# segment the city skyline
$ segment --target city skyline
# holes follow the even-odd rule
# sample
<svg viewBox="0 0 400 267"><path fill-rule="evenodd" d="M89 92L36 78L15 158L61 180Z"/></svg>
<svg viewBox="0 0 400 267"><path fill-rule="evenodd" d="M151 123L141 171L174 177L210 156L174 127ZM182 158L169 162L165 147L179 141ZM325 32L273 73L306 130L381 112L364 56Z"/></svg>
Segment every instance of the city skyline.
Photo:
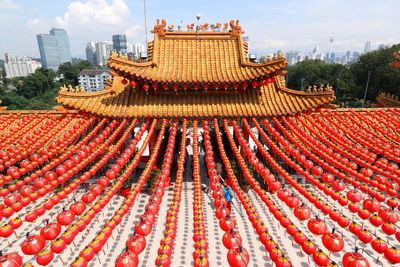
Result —
<svg viewBox="0 0 400 267"><path fill-rule="evenodd" d="M335 53L344 53L348 50L362 52L366 41L370 40L372 49L376 49L381 44L389 45L400 42L400 29L390 25L399 25L400 20L396 13L400 6L400 1L383 0L378 3L373 1L356 1L332 0L322 1L310 0L301 2L297 1L274 1L266 3L258 1L249 1L245 3L236 0L212 2L207 0L200 3L187 3L183 1L157 1L147 1L147 17L148 31L151 30L157 18L165 18L169 24L178 25L183 19L183 25L196 23L195 14L202 13L201 23L227 22L231 19L239 19L246 31L245 36L250 36L250 50L256 53L268 53L279 49L285 51L296 50L309 53L317 44L323 52L329 51L329 40L332 35L335 39ZM143 11L143 1L109 0L83 0L79 1L61 0L55 5L53 1L0 0L0 34L6 37L0 46L0 54L5 53L33 56L39 56L39 51L34 45L36 34L47 31L51 27L64 28L70 37L72 57L84 57L86 44L91 40L108 40L112 34L126 34L129 43L145 43ZM148 33L149 41L153 37Z"/></svg>

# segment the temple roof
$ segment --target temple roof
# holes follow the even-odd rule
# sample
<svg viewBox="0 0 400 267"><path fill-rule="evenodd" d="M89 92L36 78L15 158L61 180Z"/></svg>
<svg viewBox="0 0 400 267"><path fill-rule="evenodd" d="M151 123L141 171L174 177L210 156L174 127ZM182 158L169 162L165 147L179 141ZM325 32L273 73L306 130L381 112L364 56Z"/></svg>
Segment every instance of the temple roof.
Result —
<svg viewBox="0 0 400 267"><path fill-rule="evenodd" d="M382 93L376 97L377 104L375 104L375 107L400 107L400 104L399 97L388 93Z"/></svg>
<svg viewBox="0 0 400 267"><path fill-rule="evenodd" d="M135 62L126 55L114 53L109 59L112 78L107 81L103 91L91 93L83 92L82 88L62 87L56 100L61 104L71 108L105 116L118 117L200 117L277 116L296 113L316 108L328 104L336 98L330 86L311 87L305 92L288 89L284 79L286 60L281 56L274 56L263 63L251 63L247 57L247 45L242 39L242 30L238 22L230 21L230 31L226 22L225 27L226 31L201 31L195 32L167 31L165 19L154 27L154 40L148 44L148 62Z"/></svg>
<svg viewBox="0 0 400 267"><path fill-rule="evenodd" d="M81 92L77 93L61 91L57 99L58 102L69 107L105 116L118 117L224 117L247 116L276 116L295 113L315 108L329 103L335 99L335 97L332 90L317 92L304 92L292 90L285 87L285 82L282 76L277 77L275 82L257 88L247 89L244 93L234 92L226 92L222 90L217 94L203 94L199 92L196 94L168 94L161 95L147 94L139 88L134 89L129 86L125 86L120 82L123 78L115 75L112 86L108 85L106 90L100 92L88 93Z"/></svg>
<svg viewBox="0 0 400 267"><path fill-rule="evenodd" d="M276 57L263 63L254 63L249 61L247 54L247 43L243 41L241 27L238 22L231 21L229 31L174 31L168 32L165 28L166 24L165 19L154 27L154 41L150 43L149 48L148 62L135 62L126 56L113 53L108 62L110 68L134 78L142 79L148 82L181 83L229 83L246 82L267 77L282 70L286 67L287 63L283 57L279 58Z"/></svg>

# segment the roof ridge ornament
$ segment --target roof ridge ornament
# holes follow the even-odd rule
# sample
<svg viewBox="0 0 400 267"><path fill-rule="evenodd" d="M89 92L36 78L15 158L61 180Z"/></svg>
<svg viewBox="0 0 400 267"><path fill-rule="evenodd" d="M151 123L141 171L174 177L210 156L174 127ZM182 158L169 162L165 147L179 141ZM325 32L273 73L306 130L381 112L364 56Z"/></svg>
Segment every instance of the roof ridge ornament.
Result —
<svg viewBox="0 0 400 267"><path fill-rule="evenodd" d="M155 34L159 34L157 35L164 37L166 32L166 27L167 23L165 19L162 19L160 24L160 19L157 19L157 23L154 27L154 28L151 32Z"/></svg>
<svg viewBox="0 0 400 267"><path fill-rule="evenodd" d="M233 36L237 37L241 35L241 34L245 32L243 30L242 32L242 28L239 24L239 20L236 20L236 24L234 20L231 20L230 23L231 31L230 29L231 35L232 36Z"/></svg>

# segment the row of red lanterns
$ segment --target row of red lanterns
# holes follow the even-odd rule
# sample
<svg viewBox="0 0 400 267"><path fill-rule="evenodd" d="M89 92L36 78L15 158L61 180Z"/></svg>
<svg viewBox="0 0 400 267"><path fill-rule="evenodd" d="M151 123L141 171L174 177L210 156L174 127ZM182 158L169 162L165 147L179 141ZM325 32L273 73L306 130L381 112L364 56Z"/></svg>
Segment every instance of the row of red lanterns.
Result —
<svg viewBox="0 0 400 267"><path fill-rule="evenodd" d="M330 217L334 220L337 220L338 224L342 227L349 227L350 232L357 235L360 240L365 243L370 243L374 240L372 234L364 229L359 225L355 223L350 224L350 220L345 220L341 221L343 217L336 216L334 217ZM322 204L316 205L318 202L315 201L316 197L311 195L311 193L307 191L303 188L289 176L284 176L284 178L288 180L290 184L296 188L302 194L312 203L318 208L322 208ZM278 151L278 154L293 167L295 167L298 165L293 165L294 163L288 159L286 155L284 155L281 151L277 150L277 148L265 134L256 122L256 126L259 130L261 134L270 144L273 149ZM392 257L398 253L394 250L391 250L384 255L389 261L393 263L392 261L396 261L396 257ZM298 172L304 175L308 180L313 179L309 174L298 168L295 168ZM316 180L318 183L320 182Z"/></svg>
<svg viewBox="0 0 400 267"><path fill-rule="evenodd" d="M316 123L315 126L323 135L316 133L316 136L320 140L330 143L333 148L341 154L343 154L347 158L338 157L336 158L346 165L347 162L343 162L345 160L350 159L359 164L365 166L360 172L363 175L353 174L359 179L368 181L373 174L373 170L386 177L394 180L399 181L398 175L392 174L390 172L394 171L391 165L379 164L375 166L370 164L369 162L374 163L376 159L376 154L372 154L372 156L365 155L365 151L360 151L356 149L351 146L352 142L347 139L347 142L338 139L332 134L320 127ZM323 136L326 135L331 138L346 149L343 149ZM325 127L329 127L318 119L316 120ZM310 130L311 132L315 133L315 131L311 127ZM318 145L323 149L326 148L322 145ZM305 117L309 122L311 122L309 118ZM398 168L396 164L393 165ZM350 164L349 167L353 167ZM351 152L347 152L347 150ZM357 167L357 165L354 166Z"/></svg>
<svg viewBox="0 0 400 267"><path fill-rule="evenodd" d="M108 220L105 224L101 232L80 252L79 257L78 256L70 266L87 266L89 262L93 259L94 255L100 252L107 241L112 234L113 230L121 223L123 218L128 212L135 200L151 170L148 164L142 174L135 186L130 192L121 206L115 213L113 217ZM155 133L156 120L154 120L150 128L149 132L144 141L142 146L138 152L114 185L99 202L105 200L106 203L100 205L99 210L93 210L94 214L98 213L112 198L122 186L124 181L129 178L134 169L136 168L141 157L151 137ZM125 150L126 158L123 157L122 167L127 162L134 151L134 148L140 139L145 129L141 127L140 132L135 138L128 148ZM88 218L82 218L82 224L84 224L83 228L92 220L95 215ZM160 140L158 137L157 143L154 148L156 152L158 152ZM129 256L133 254L127 251L124 255ZM151 157L149 162L154 163L154 157ZM165 121L162 127L162 129L165 129ZM155 153L156 156L159 153Z"/></svg>
<svg viewBox="0 0 400 267"><path fill-rule="evenodd" d="M131 255L124 255L124 251L116 260L116 266L120 267L137 266L139 263L138 256L146 248L146 241L145 237L151 233L155 219L156 214L157 216L164 192L164 188L167 184L169 179L169 173L163 173L156 178L156 181L147 205L145 206L145 210L134 227L135 232L126 242L126 246ZM165 170L169 172L171 167L173 151L175 143L177 128L176 122L171 125L171 130L163 163ZM169 227L176 230L176 224L170 224ZM167 244L162 248L167 252L169 247ZM129 261L126 260L128 257Z"/></svg>
<svg viewBox="0 0 400 267"><path fill-rule="evenodd" d="M313 255L313 259L317 265L324 266L330 262L328 255L321 250L309 239L288 219L284 215L268 196L264 192L256 189L260 187L253 177L250 181L255 189L274 215L281 223L286 228L288 233L293 236L295 241L299 244L305 253L309 255ZM304 205L300 205L300 200L285 189L280 189L277 194L278 198L282 200L288 206L293 209L296 217L301 221L308 220L310 217L310 209ZM316 233L319 229L324 235L322 240L326 240L324 244L329 250L337 250L338 248L331 245L335 243L328 241L334 239L339 238L338 236L326 233L323 226L327 226L321 221L319 219L317 224L311 224L312 227L311 232ZM246 131L256 142L257 146L261 147L262 145L251 130L247 120L243 120ZM247 145L243 137L243 135L237 134L239 142L242 147ZM271 156L263 149L262 152L268 161L274 166ZM279 167L279 171L285 176L289 176L289 174ZM239 133L237 125L233 122L234 129L235 133ZM319 225L316 228L315 225Z"/></svg>
<svg viewBox="0 0 400 267"><path fill-rule="evenodd" d="M223 188L220 182L219 174L216 169L216 164L214 161L214 154L212 145L210 139L210 129L207 121L203 121L203 135L204 143L206 154L206 161L207 171L210 182L210 187L212 191L212 196L214 200L214 204L216 208L215 215L219 221L220 228L225 231L222 240L224 246L228 249L228 253L227 257L229 262L240 266L241 263L247 263L250 259L248 256L247 250L243 247L242 243L242 239L240 233L232 227L234 221L226 220L227 216L231 216L231 210L227 206L227 202L224 196ZM243 261L239 261L234 259L235 255L242 255L247 257Z"/></svg>
<svg viewBox="0 0 400 267"><path fill-rule="evenodd" d="M208 254L207 255L208 248L208 244L206 240L206 229L204 221L204 215L202 199L202 189L200 173L199 153L198 136L199 138L198 129L198 122L196 118L193 122L193 141L192 145L193 151L193 185L194 189L193 210L193 238L195 249L193 253L194 267L209 267Z"/></svg>
<svg viewBox="0 0 400 267"><path fill-rule="evenodd" d="M161 84L153 82L146 82L141 85L144 91L148 92L151 88L155 94L160 90L172 90L176 92L179 90L183 90L185 91L191 88L195 90L201 89L208 90L219 90L221 89L226 90L230 89L237 90L245 90L250 87L254 88L258 88L258 87L267 85L275 82L275 77L270 77L272 78L267 78L261 81L254 81L247 83L236 83L232 84L228 83L207 83L197 84L199 83L191 84L185 83L179 84L175 84L163 83ZM128 78L125 78L120 81L124 85L128 85L133 88L137 88L139 81L132 80Z"/></svg>
<svg viewBox="0 0 400 267"><path fill-rule="evenodd" d="M38 166L48 160L56 156L57 152L60 151L66 147L78 136L83 133L86 129L94 120L93 118L87 122L83 124L75 124L78 126L76 132L74 129L72 133L73 134L67 133L69 137L50 151L48 148L41 149L36 153L30 155L29 160L27 159L23 160L20 164L20 168L12 166L7 170L7 176L0 177L0 186L6 182L10 182L12 179L16 179L25 174L31 171ZM48 168L44 167L43 169L36 172L36 174L26 177L22 180L20 180L13 184L8 186L8 188L4 188L0 190L0 195L3 196L20 188L25 184L30 183ZM41 145L48 141L44 140L37 143ZM15 158L18 158L19 155L21 158L26 157L19 154ZM53 132L50 134L54 134ZM56 164L52 165L55 166Z"/></svg>
<svg viewBox="0 0 400 267"><path fill-rule="evenodd" d="M11 127L9 128L9 132L7 134L7 131L3 130L3 137L0 143L0 149L2 149L7 146L13 143L24 135L28 132L35 128L35 127L47 117L50 115L48 113L38 118L38 117L37 113L32 116L28 116L22 121L17 122L17 127Z"/></svg>
<svg viewBox="0 0 400 267"><path fill-rule="evenodd" d="M185 158L186 154L186 139L184 136L187 130L187 121L188 120L184 119L182 125L182 134L183 136L179 145L179 156L177 162L177 168L176 179L173 190L172 199L168 209L166 218L165 223L165 227L163 232L163 236L160 242L160 245L157 251L157 256L155 260L155 266L170 266L171 262L171 256L173 252L175 242L177 225L179 213L180 204L182 196L183 180ZM163 165L163 170L161 174L169 178L170 174L170 163L168 163ZM173 146L169 145L171 146L166 148L171 152L173 152ZM172 135L176 136L176 132L171 132Z"/></svg>
<svg viewBox="0 0 400 267"><path fill-rule="evenodd" d="M349 207L352 212L358 212L360 217L363 219L367 219L369 217L369 213L365 210L360 210L357 204L353 203L349 205ZM361 199L361 194L356 190L352 190L347 193L349 199L354 202L359 202ZM344 188L344 184L341 182L334 181L332 184L333 189L336 191L342 191ZM333 176L331 175L325 175L321 176L322 180L325 182L332 182ZM397 204L397 200L392 200L387 203L391 206L396 206ZM347 201L342 203L340 201L345 199L341 198L340 197L339 202L342 205L347 205ZM299 147L302 148L301 144L296 144L298 148ZM279 122L275 121L277 126L280 126ZM287 134L288 138L289 137L291 136ZM293 154L292 152L292 156L296 156ZM363 190L366 187L362 187ZM285 130L281 129L282 130L285 132ZM380 178L384 178L382 177L377 177ZM329 181L328 181L328 177L329 177ZM335 196L338 197L338 195Z"/></svg>
<svg viewBox="0 0 400 267"><path fill-rule="evenodd" d="M86 204L90 204L81 201L77 201L71 205L69 210L64 210L56 216L56 222L52 223L48 223L40 230L40 235L34 236L35 239L54 240L61 233L61 226L69 226L67 230L61 236L57 243L53 242L55 244L60 244L57 246L52 244L50 248L42 251L44 247L33 246L33 248L29 238L22 243L21 248L24 253L30 255L37 254L36 259L37 263L41 265L47 265L54 259L54 253L60 253L63 246L72 242L75 237L83 228L78 228L78 223L71 226L70 224L74 221L75 217L81 215L86 208ZM87 213L87 215L91 214L93 215L100 211L101 208L104 207L114 193L112 194L107 193L103 199L107 198L109 199L104 200L93 206ZM95 192L97 197L104 189L103 185L97 184L91 188L91 192ZM121 139L121 140L125 140L129 134L130 131L134 128L136 121L127 128L127 131ZM115 152L121 146L123 142L121 142L114 148ZM100 208L95 209L96 205Z"/></svg>
<svg viewBox="0 0 400 267"><path fill-rule="evenodd" d="M68 168L63 165L58 166L63 166L63 170L58 172L59 177L58 177L51 181L46 180L52 178L48 177L44 178L35 181L35 187L40 188L35 192L32 193L27 197L13 203L13 205L26 206L32 202L44 196L58 185L63 183L84 167L111 143L122 129L127 122L125 119L118 128L105 143L101 144L99 148L92 147L94 152L88 156L92 148L86 147L87 153L82 150L81 149L82 155L78 164L70 169L64 170ZM102 161L97 163L89 172L81 176L81 178L77 179L42 205L29 212L25 216L25 220L30 222L36 220L37 218L45 213L46 209L50 209L68 194L78 187L80 183L84 182L102 166L108 159L103 159ZM6 207L1 212L3 216L8 217L12 215L15 211L10 207ZM115 122L106 127L106 132L111 132L112 127L116 126L117 122ZM101 142L101 137L97 142ZM107 157L111 158L111 154Z"/></svg>
<svg viewBox="0 0 400 267"><path fill-rule="evenodd" d="M10 217L13 213L22 209L22 207L29 205L32 202L45 195L64 180L68 179L67 175L71 175L71 173L67 173L62 176L58 177L54 174L55 175L45 175L45 177L34 182L34 188L28 186L27 192L23 191L22 195L29 193L27 196L21 198L18 194L11 195L12 199L10 201L11 207L6 207L1 210L1 215L5 217ZM60 192L55 196L48 200L42 205L36 208L25 215L25 220L29 222L36 220L38 216L45 214L46 209L50 209L61 200L61 198L65 197L67 193L72 191L71 184L69 187ZM4 226L0 227L0 236L7 237L12 234L14 229L10 228L8 224ZM83 153L82 158L80 158L78 162L86 157L86 153ZM78 185L75 181L72 185L77 187ZM80 169L77 167L73 167L77 170L76 171ZM81 166L83 166L87 164L80 162L80 164L85 164ZM106 128L109 132L111 128ZM98 140L101 142L101 139Z"/></svg>
<svg viewBox="0 0 400 267"><path fill-rule="evenodd" d="M41 169L37 170L37 171L14 184L8 187L0 190L0 195L5 196L10 193L16 191L20 188L22 189L25 185L33 182L40 176L54 168L59 164L68 158L76 152L90 140L105 123L107 119L104 119L98 123L91 132L87 135L74 146L59 157L53 160L47 164ZM46 155L49 156L44 148L41 155L37 154L32 154L29 159L34 163L40 164L44 163ZM78 135L82 134L88 126L94 122L94 119L90 119L87 123L82 126L76 133ZM65 148L68 144L64 142L62 146L56 148L57 150L61 150ZM4 179L7 178L8 180L8 176L5 176ZM52 155L53 158L53 152Z"/></svg>
<svg viewBox="0 0 400 267"><path fill-rule="evenodd" d="M217 139L219 151L223 158L229 176L232 180L232 187L239 198L249 218L259 237L259 239L263 244L269 254L270 258L276 265L281 267L288 266L292 266L290 260L285 256L283 251L278 247L278 243L276 243L268 233L268 229L258 214L255 208L246 194L241 190L234 174L230 166L229 160L226 155L222 141L221 136L217 133ZM248 169L229 131L228 125L228 121L224 118L224 128L234 154L244 175L259 195L262 194L262 198L265 203L268 200L265 193L257 184ZM291 225L291 221L280 212L276 211L276 217L280 222L280 224L286 228ZM214 119L214 128L216 132L219 132L218 120ZM278 215L278 213L283 215L283 216Z"/></svg>

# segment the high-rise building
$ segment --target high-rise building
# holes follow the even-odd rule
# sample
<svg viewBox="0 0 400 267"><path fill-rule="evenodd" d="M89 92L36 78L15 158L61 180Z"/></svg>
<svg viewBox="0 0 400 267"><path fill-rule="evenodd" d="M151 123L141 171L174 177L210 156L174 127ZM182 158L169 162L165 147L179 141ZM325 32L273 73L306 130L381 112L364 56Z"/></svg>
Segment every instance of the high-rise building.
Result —
<svg viewBox="0 0 400 267"><path fill-rule="evenodd" d="M118 52L125 53L127 53L127 40L126 35L117 34L119 35L114 35L112 36L113 48L115 50Z"/></svg>
<svg viewBox="0 0 400 267"><path fill-rule="evenodd" d="M289 66L291 66L297 63L298 63L298 59L299 53L298 51L291 51L287 52L285 56Z"/></svg>
<svg viewBox="0 0 400 267"><path fill-rule="evenodd" d="M384 49L385 45L383 44L379 44L378 49Z"/></svg>
<svg viewBox="0 0 400 267"><path fill-rule="evenodd" d="M84 88L87 92L95 92L100 91L104 89L104 84L107 78L111 77L111 74L107 71L109 70L102 68L104 69L85 69L81 71L78 75L78 80L79 86Z"/></svg>
<svg viewBox="0 0 400 267"><path fill-rule="evenodd" d="M50 30L50 34L38 34L37 37L42 63L44 68L50 69L57 70L60 64L67 62L71 62L71 55L68 36L65 30L53 28Z"/></svg>
<svg viewBox="0 0 400 267"><path fill-rule="evenodd" d="M371 51L371 41L366 41L364 51L364 53L367 53Z"/></svg>
<svg viewBox="0 0 400 267"><path fill-rule="evenodd" d="M96 46L96 61L98 66L105 66L109 56L110 56L113 49L113 45L111 42L107 42L107 41L105 42L97 42L95 46Z"/></svg>
<svg viewBox="0 0 400 267"><path fill-rule="evenodd" d="M146 52L145 46L141 43L138 43L134 45L134 53L139 54L142 52Z"/></svg>
<svg viewBox="0 0 400 267"><path fill-rule="evenodd" d="M86 58L93 66L97 66L96 54L96 50L95 43L92 41L88 43L85 50L86 54Z"/></svg>
<svg viewBox="0 0 400 267"><path fill-rule="evenodd" d="M5 54L5 61L4 65L7 77L8 78L26 76L35 72L35 70L41 67L42 66L40 62L31 59L24 56L11 56L6 53Z"/></svg>

